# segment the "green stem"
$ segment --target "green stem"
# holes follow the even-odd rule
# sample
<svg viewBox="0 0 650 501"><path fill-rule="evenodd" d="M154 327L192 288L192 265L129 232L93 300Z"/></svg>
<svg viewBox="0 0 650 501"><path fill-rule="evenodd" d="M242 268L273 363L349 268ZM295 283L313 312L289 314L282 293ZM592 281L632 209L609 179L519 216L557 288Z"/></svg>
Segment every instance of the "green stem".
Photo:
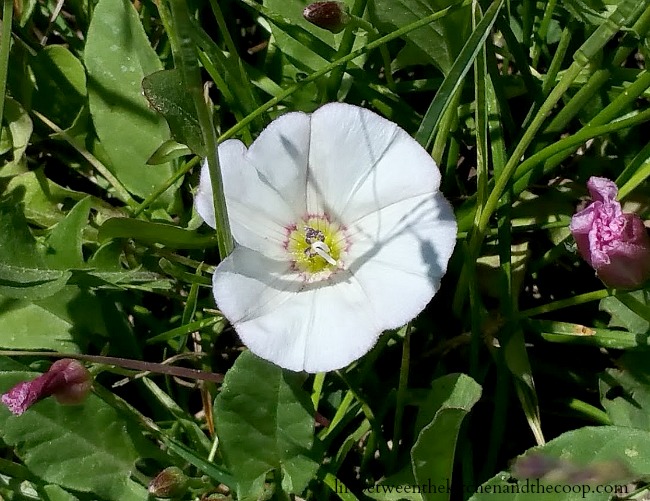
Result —
<svg viewBox="0 0 650 501"><path fill-rule="evenodd" d="M319 437L320 441L324 441L327 436L335 429L339 422L341 422L345 416L350 406L354 400L354 394L350 389L346 393L328 427L320 432Z"/></svg>
<svg viewBox="0 0 650 501"><path fill-rule="evenodd" d="M11 46L11 36L13 13L13 0L4 0L3 7L2 30L0 41L0 126L1 129L4 116L4 108L6 96L6 90L10 50Z"/></svg>
<svg viewBox="0 0 650 501"><path fill-rule="evenodd" d="M382 58L384 66L384 71L387 84L388 87L391 91L396 92L395 86L395 82L392 75L390 55L386 45L381 45L379 48L380 54ZM351 22L368 33L371 41L377 40L381 36L379 32L372 24L357 16L350 15Z"/></svg>
<svg viewBox="0 0 650 501"><path fill-rule="evenodd" d="M571 410L601 425L611 425L612 422L608 415L603 410L599 409L594 406L576 398L570 398L566 403L567 407Z"/></svg>
<svg viewBox="0 0 650 501"><path fill-rule="evenodd" d="M442 160L445 147L446 146L450 135L458 126L459 117L458 108L463 89L459 87L455 92L450 101L450 104L444 112L436 135L431 153L432 158L438 163L440 164ZM454 163L454 168L457 166Z"/></svg>
<svg viewBox="0 0 650 501"><path fill-rule="evenodd" d="M244 127L254 120L260 115L265 112L302 88L307 84L313 82L337 67L344 65L360 56L362 54L375 49L412 31L459 10L464 7L471 4L473 0L462 0L462 2L453 5L403 27L375 40L364 46L333 62L326 65L319 70L311 74L300 82L290 87L260 106L256 110L219 137L219 143L234 136Z"/></svg>
<svg viewBox="0 0 650 501"><path fill-rule="evenodd" d="M315 374L312 388L312 394L311 398L315 413L317 411L326 375L325 371Z"/></svg>
<svg viewBox="0 0 650 501"><path fill-rule="evenodd" d="M219 252L221 259L225 259L233 249L234 243L230 229L220 168L216 134L213 124L211 114L202 93L202 82L197 59L197 52L192 37L192 27L187 6L185 0L170 0L172 14L180 43L179 57L176 63L182 73L187 89L194 102L207 154L207 160L213 192L214 209Z"/></svg>
<svg viewBox="0 0 650 501"><path fill-rule="evenodd" d="M327 98L331 101L336 101L338 93L343 77L345 70L345 65L341 65L334 69L329 76L326 86L326 92ZM351 53L354 44L356 27L354 22L349 24L345 29L338 49L334 59L339 59ZM365 10L366 6L367 0L355 0L351 13L351 17L355 18L360 18Z"/></svg>
<svg viewBox="0 0 650 501"><path fill-rule="evenodd" d="M247 74L242 60L237 51L237 47L234 42L229 32L227 24L217 0L210 0L210 4L218 25L235 67L238 74L238 78L241 89L240 95L245 103L245 107L247 112L256 108L257 104L249 76Z"/></svg>
<svg viewBox="0 0 650 501"><path fill-rule="evenodd" d="M392 447L390 464L391 466L391 472L395 470L399 453L402 428L402 422L406 398L406 394L408 386L408 379L410 363L410 333L411 327L409 323L406 328L402 349L402 355L399 376L393 431Z"/></svg>
<svg viewBox="0 0 650 501"><path fill-rule="evenodd" d="M533 68L537 68L541 51L541 44L545 42L548 31L553 15L557 1L558 0L549 0L546 6L543 18L537 31L537 32L532 50L532 64Z"/></svg>
<svg viewBox="0 0 650 501"><path fill-rule="evenodd" d="M194 157L190 160L169 179L155 191L150 195L135 209L133 217L137 217L159 197L168 189L192 169L195 165L199 163L200 159L199 157Z"/></svg>
<svg viewBox="0 0 650 501"><path fill-rule="evenodd" d="M542 95L547 96L551 89L556 79L569 46L572 36L572 31L570 27L566 27L563 31L553 57L543 81L542 90Z"/></svg>
<svg viewBox="0 0 650 501"><path fill-rule="evenodd" d="M548 172L559 163L553 157L564 158L567 152L572 152L577 147L583 144L590 139L638 125L650 120L650 110L646 110L630 117L599 126L585 126L578 133L555 142L524 160L517 168L514 175L514 193L520 193L530 184L533 173L537 177ZM543 165L542 172L537 173L533 172L538 165Z"/></svg>
<svg viewBox="0 0 650 501"><path fill-rule="evenodd" d="M620 188L618 196L619 200L621 200L631 193L632 191L650 177L650 161L646 161L642 166L640 166L628 181Z"/></svg>
<svg viewBox="0 0 650 501"><path fill-rule="evenodd" d="M594 291L569 298L552 302L547 304L521 311L517 314L519 319L531 317L570 307L594 301L597 301L613 295L613 292L607 289L601 289L603 290Z"/></svg>

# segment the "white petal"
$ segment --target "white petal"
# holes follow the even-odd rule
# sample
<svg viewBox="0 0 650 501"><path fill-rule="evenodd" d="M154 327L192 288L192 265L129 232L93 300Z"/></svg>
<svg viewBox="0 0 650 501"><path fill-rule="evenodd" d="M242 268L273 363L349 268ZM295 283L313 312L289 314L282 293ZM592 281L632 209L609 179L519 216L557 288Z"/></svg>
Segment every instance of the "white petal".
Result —
<svg viewBox="0 0 650 501"><path fill-rule="evenodd" d="M311 146L309 154L308 194L308 212L313 213L328 213L339 218L350 197L362 181L367 178L373 166L377 164L396 137L398 129L397 125L366 109L342 103L333 103L322 106L311 115Z"/></svg>
<svg viewBox="0 0 650 501"><path fill-rule="evenodd" d="M305 284L299 276L277 261L270 260L249 249L238 247L226 260L219 265L214 275L214 293L218 307L231 322L242 340L252 352L285 368L298 371L318 372L340 369L368 352L375 343L382 329L374 321L373 311L362 288L347 275L338 274L336 282L328 285Z"/></svg>
<svg viewBox="0 0 650 501"><path fill-rule="evenodd" d="M400 201L405 200L428 193L435 193L439 188L441 176L438 168L435 162L427 152L409 135L403 129L398 129L393 140L380 159L373 168L363 174L342 210L341 218L343 223L348 223Z"/></svg>
<svg viewBox="0 0 650 501"><path fill-rule="evenodd" d="M219 156L228 213L234 239L240 244L263 253L269 257L283 260L286 256L284 245L287 235L286 228L296 221L296 215L283 198L255 169L248 160L245 146L239 140L227 140L219 146ZM207 162L203 162L200 183L195 202L197 211L210 226L215 227L215 221L209 172Z"/></svg>
<svg viewBox="0 0 650 501"><path fill-rule="evenodd" d="M264 129L248 150L247 157L260 174L260 178L282 197L299 218L306 213L306 197L305 186L309 159L310 137L310 116L304 113L292 112L281 116Z"/></svg>
<svg viewBox="0 0 650 501"><path fill-rule="evenodd" d="M422 311L437 291L455 245L457 228L452 208L440 193L417 196L394 204L367 216L352 224L349 229L351 244L346 266L363 289L374 309L377 320L382 329L396 328L409 321Z"/></svg>

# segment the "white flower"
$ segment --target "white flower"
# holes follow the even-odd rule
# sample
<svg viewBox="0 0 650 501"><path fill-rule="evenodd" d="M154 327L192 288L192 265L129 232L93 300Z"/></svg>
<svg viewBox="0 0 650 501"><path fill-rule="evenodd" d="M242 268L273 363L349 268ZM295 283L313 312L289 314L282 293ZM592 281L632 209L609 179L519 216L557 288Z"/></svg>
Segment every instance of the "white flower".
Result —
<svg viewBox="0 0 650 501"><path fill-rule="evenodd" d="M227 207L233 236L238 246L215 270L212 289L218 306L252 352L287 369L317 372L342 368L371 350L383 330L400 327L421 312L437 291L456 241L456 224L452 208L439 191L440 172L429 154L399 126L365 109L341 103L327 104L310 115L297 112L288 113L272 122L248 149L238 140L227 140L218 147ZM196 204L197 211L208 224L215 227L212 192L208 169L204 162Z"/></svg>

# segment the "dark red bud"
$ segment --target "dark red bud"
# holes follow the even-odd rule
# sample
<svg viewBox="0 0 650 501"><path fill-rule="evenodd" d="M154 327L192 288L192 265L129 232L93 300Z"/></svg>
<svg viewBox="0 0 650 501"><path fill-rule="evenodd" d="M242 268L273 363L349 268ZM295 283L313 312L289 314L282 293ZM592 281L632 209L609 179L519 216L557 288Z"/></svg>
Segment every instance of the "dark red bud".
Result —
<svg viewBox="0 0 650 501"><path fill-rule="evenodd" d="M322 1L320 2L315 2L307 6L303 11L303 17L312 24L335 33L342 31L350 21L350 17L346 6L343 2L331 1Z"/></svg>

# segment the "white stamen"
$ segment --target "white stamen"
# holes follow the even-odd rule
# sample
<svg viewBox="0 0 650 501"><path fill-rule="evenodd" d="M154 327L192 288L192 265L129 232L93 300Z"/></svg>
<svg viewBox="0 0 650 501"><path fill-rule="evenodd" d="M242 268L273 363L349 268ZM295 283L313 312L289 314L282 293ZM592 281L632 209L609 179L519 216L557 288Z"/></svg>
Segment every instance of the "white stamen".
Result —
<svg viewBox="0 0 650 501"><path fill-rule="evenodd" d="M337 266L337 261L331 257L329 253L330 249L328 245L318 239L317 241L313 242L310 247L312 251L317 254L330 264L334 266Z"/></svg>

